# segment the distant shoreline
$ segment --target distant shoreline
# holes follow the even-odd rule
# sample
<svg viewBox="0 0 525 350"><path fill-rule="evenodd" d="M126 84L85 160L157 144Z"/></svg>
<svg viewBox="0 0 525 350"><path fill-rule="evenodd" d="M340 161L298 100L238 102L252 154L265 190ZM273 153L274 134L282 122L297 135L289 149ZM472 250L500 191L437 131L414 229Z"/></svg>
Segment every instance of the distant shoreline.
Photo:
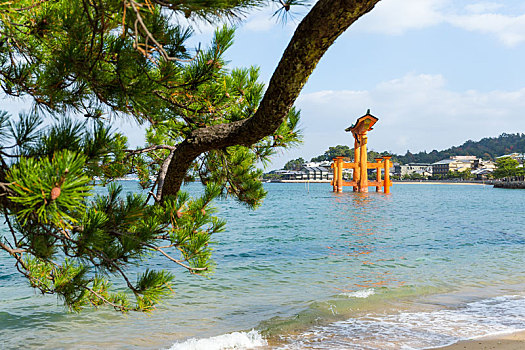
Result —
<svg viewBox="0 0 525 350"><path fill-rule="evenodd" d="M332 180L280 180L278 181L269 181L272 183L331 183Z"/></svg>
<svg viewBox="0 0 525 350"><path fill-rule="evenodd" d="M476 182L467 181L461 182L435 181L437 180L423 181L398 181L394 180L393 183L397 185L398 184L410 184L431 185L492 185L492 183Z"/></svg>
<svg viewBox="0 0 525 350"><path fill-rule="evenodd" d="M393 180L392 182L396 185L401 184L407 184L430 185L492 185L492 183L479 181L480 182L468 181L463 181L459 182L451 181L426 180L418 181L410 180L412 181ZM332 180L281 180L277 181L270 181L265 183L326 183L330 184Z"/></svg>

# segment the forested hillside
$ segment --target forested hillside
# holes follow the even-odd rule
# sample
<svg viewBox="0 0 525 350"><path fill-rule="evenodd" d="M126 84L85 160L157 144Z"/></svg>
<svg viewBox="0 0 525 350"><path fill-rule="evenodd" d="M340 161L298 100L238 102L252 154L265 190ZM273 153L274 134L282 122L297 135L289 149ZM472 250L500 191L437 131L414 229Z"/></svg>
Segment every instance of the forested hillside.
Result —
<svg viewBox="0 0 525 350"><path fill-rule="evenodd" d="M469 140L459 146L455 146L445 150L439 151L434 150L428 153L426 151L413 154L408 151L404 156L396 156L401 163L432 163L452 156L465 155L471 155L488 160L493 160L497 157L505 154L517 152L520 153L525 153L525 134L521 133L511 134L504 133L497 137L484 138L479 141L475 141Z"/></svg>
<svg viewBox="0 0 525 350"><path fill-rule="evenodd" d="M484 138L479 141L475 141L469 140L459 146L455 146L441 151L434 150L428 153L425 151L413 154L408 150L405 155L398 155L392 154L392 160L403 164L412 163L433 163L452 156L465 155L471 155L488 160L495 160L495 158L502 155L516 152L521 153L525 153L525 134L521 133L511 134L504 133L497 137ZM347 157L353 159L353 149L342 145L338 145L334 147L331 147L321 155L310 159L315 162L322 161L330 161L337 156ZM388 154L388 152L380 152L369 151L368 154L370 162L375 157Z"/></svg>

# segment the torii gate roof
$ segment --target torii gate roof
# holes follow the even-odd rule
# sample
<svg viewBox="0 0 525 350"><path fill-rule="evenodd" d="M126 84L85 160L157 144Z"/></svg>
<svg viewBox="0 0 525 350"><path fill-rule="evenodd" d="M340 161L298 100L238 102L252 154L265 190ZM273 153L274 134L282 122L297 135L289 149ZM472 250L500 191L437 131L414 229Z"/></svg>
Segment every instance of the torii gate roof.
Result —
<svg viewBox="0 0 525 350"><path fill-rule="evenodd" d="M372 130L372 126L378 121L378 118L370 114L370 109L368 109L366 114L358 118L356 122L351 126L344 130L347 132L352 132L354 135L359 134Z"/></svg>

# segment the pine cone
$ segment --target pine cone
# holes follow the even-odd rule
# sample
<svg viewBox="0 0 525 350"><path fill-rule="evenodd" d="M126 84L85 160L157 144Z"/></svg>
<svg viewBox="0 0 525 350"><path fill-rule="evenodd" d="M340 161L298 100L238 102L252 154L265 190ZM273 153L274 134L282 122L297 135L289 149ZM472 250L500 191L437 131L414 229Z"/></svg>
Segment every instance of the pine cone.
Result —
<svg viewBox="0 0 525 350"><path fill-rule="evenodd" d="M61 192L61 191L60 187L54 187L51 191L51 200L55 200L56 199L60 196Z"/></svg>

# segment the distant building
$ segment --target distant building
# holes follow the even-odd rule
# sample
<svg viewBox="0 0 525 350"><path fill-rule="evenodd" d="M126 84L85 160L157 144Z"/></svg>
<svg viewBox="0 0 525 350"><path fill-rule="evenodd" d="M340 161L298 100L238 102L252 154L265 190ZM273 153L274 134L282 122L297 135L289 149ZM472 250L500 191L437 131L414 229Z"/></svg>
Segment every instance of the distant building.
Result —
<svg viewBox="0 0 525 350"><path fill-rule="evenodd" d="M294 170L288 170L280 169L278 170L273 170L268 173L269 174L276 175L280 176L277 178L285 180L296 179L303 174L298 171Z"/></svg>
<svg viewBox="0 0 525 350"><path fill-rule="evenodd" d="M467 170L478 169L481 159L479 159L475 156L454 156L450 158L442 160L438 162L432 164L432 175L445 175L450 171L454 171L459 172Z"/></svg>
<svg viewBox="0 0 525 350"><path fill-rule="evenodd" d="M284 180L299 180L303 181L318 180L332 180L333 176L331 168L321 167L307 167L303 166L300 170L274 170L269 172L269 174L279 175L279 179Z"/></svg>
<svg viewBox="0 0 525 350"><path fill-rule="evenodd" d="M513 153L505 155L501 156L495 158L497 159L507 157L511 158L518 161L520 164L524 164L525 162L525 153Z"/></svg>
<svg viewBox="0 0 525 350"><path fill-rule="evenodd" d="M424 176L432 176L432 164L416 163L411 163L403 165L396 163L394 165L394 175L400 176L400 177L413 174L418 174Z"/></svg>
<svg viewBox="0 0 525 350"><path fill-rule="evenodd" d="M477 169L486 170L487 170L490 172L494 171L496 168L496 163L492 161L488 160L480 160L479 164Z"/></svg>
<svg viewBox="0 0 525 350"><path fill-rule="evenodd" d="M331 180L333 177L333 173L331 169L319 166L317 167L305 167L301 168L301 172L306 175L306 180ZM304 177L303 175L303 179L305 179Z"/></svg>
<svg viewBox="0 0 525 350"><path fill-rule="evenodd" d="M433 176L440 175L444 175L448 173L450 169L450 164L454 162L454 160L452 159L445 159L440 161L439 161L432 164L432 170Z"/></svg>
<svg viewBox="0 0 525 350"><path fill-rule="evenodd" d="M301 165L304 167L321 167L330 168L332 162L330 161L324 161L320 162L307 162Z"/></svg>
<svg viewBox="0 0 525 350"><path fill-rule="evenodd" d="M488 177L493 171L493 170L481 168L479 168L472 171L471 174L475 176L476 179L480 180L488 178Z"/></svg>

